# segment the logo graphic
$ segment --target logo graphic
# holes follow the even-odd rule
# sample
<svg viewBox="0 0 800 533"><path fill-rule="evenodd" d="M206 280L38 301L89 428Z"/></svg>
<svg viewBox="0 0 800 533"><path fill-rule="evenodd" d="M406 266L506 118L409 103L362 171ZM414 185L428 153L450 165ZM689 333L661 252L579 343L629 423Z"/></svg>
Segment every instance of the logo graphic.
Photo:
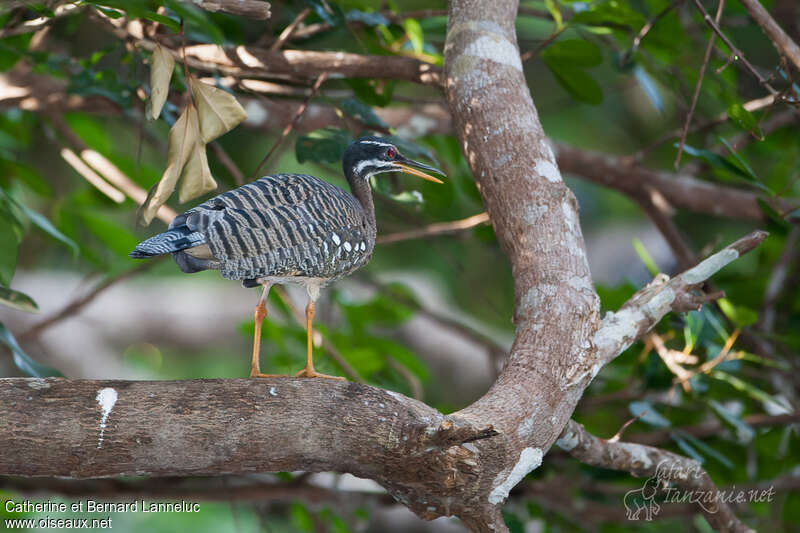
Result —
<svg viewBox="0 0 800 533"><path fill-rule="evenodd" d="M660 506L655 500L660 486L662 482L656 477L649 477L641 488L630 490L624 495L623 502L628 520L638 520L643 519L647 521L652 521L653 517L657 515L660 510ZM642 517L642 511L644 511L644 516Z"/></svg>
<svg viewBox="0 0 800 533"><path fill-rule="evenodd" d="M711 490L698 488L707 485L704 481L705 474L699 462L687 460L678 463L668 460L664 460L657 465L655 474L647 478L642 487L628 491L622 498L628 520L641 520L652 521L659 513L662 505L671 503L684 504L688 503L698 505L707 513L717 513L720 502L739 504L761 502L771 502L775 494L774 486L764 489L743 489L737 490L735 486L727 490ZM681 484L677 488L674 484Z"/></svg>

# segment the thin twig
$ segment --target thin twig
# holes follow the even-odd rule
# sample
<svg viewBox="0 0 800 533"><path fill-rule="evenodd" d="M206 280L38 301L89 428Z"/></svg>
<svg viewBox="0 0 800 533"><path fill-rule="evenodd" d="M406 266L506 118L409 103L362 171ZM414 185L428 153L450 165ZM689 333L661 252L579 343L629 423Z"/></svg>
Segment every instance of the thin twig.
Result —
<svg viewBox="0 0 800 533"><path fill-rule="evenodd" d="M641 411L638 415L626 421L614 435L607 441L611 442L615 442L619 441L622 436L627 428L634 423L643 417L648 413L647 409Z"/></svg>
<svg viewBox="0 0 800 533"><path fill-rule="evenodd" d="M408 384L412 398L422 401L423 399L423 388L420 379L415 375L406 367L400 363L393 357L387 353L386 360L389 366L400 374Z"/></svg>
<svg viewBox="0 0 800 533"><path fill-rule="evenodd" d="M672 209L668 202L660 192L653 188L645 187L641 194L637 194L635 198L658 229L670 247L681 270L686 270L697 263L696 257L680 232L672 217Z"/></svg>
<svg viewBox="0 0 800 533"><path fill-rule="evenodd" d="M740 61L744 68L752 74L758 81L771 95L775 96L780 93L767 82L755 68L746 58L743 54L730 40L721 30L717 23L714 22L699 0L693 0L699 11L702 13L704 20L726 45L731 53L736 57L734 59Z"/></svg>
<svg viewBox="0 0 800 533"><path fill-rule="evenodd" d="M521 54L520 58L522 62L525 62L532 58L537 56L542 50L548 46L560 36L568 27L565 26L553 32L543 41L532 50L527 51Z"/></svg>
<svg viewBox="0 0 800 533"><path fill-rule="evenodd" d="M438 236L456 233L489 223L489 217L488 213L484 212L460 220L431 224L422 228L378 236L376 240L377 244L386 244L404 241Z"/></svg>
<svg viewBox="0 0 800 533"><path fill-rule="evenodd" d="M776 313L775 308L778 300L782 294L783 290L792 261L796 258L795 250L800 234L800 227L795 225L786 237L783 250L773 269L768 282L763 301L762 310L759 321L759 329L763 332L768 334L773 332Z"/></svg>
<svg viewBox="0 0 800 533"><path fill-rule="evenodd" d="M740 330L736 329L728 338L719 353L711 360L707 361L695 370L690 371L690 377L677 378L680 382L682 384L696 375L707 373L719 364L723 362L727 359L731 349L740 334Z"/></svg>
<svg viewBox="0 0 800 533"><path fill-rule="evenodd" d="M780 54L789 58L798 70L800 70L800 48L778 24L758 0L740 0L752 17L759 25L771 40Z"/></svg>
<svg viewBox="0 0 800 533"><path fill-rule="evenodd" d="M647 35L657 22L665 16L672 10L686 0L674 0L673 2L664 8L643 26L633 41L631 51L629 52L629 56L637 51L643 38Z"/></svg>
<svg viewBox="0 0 800 533"><path fill-rule="evenodd" d="M311 12L310 8L307 7L300 11L300 13L295 18L280 34L276 41L270 47L271 50L279 50L289 40L296 29Z"/></svg>
<svg viewBox="0 0 800 533"><path fill-rule="evenodd" d="M681 433L690 435L699 439L718 435L726 427L717 419L711 419L698 424L661 429L628 435L627 441L650 445L656 445L672 441L671 435L677 431ZM764 427L786 426L800 423L800 413L790 413L778 415L756 414L744 416L742 422L756 429Z"/></svg>
<svg viewBox="0 0 800 533"><path fill-rule="evenodd" d="M690 106L683 128L681 135L678 149L674 163L674 168L678 169L683 150L688 132L696 106L706 69L710 59L711 52L713 48L715 38L715 34L712 32L709 38L705 52L703 62L701 66ZM725 0L719 0L717 9L714 20L715 24L719 23L724 6Z"/></svg>
<svg viewBox="0 0 800 533"><path fill-rule="evenodd" d="M349 364L349 363L333 345L332 343L325 338L319 330L313 329L311 333L314 338L317 334L322 340L322 347L351 380L363 383L366 382L356 369ZM296 322L301 326L305 326L305 317L301 310L296 307L283 287L277 286L273 288L285 305L289 308L292 315Z"/></svg>
<svg viewBox="0 0 800 533"><path fill-rule="evenodd" d="M649 145L641 149L631 156L634 161L640 161L648 154L670 140L677 138L681 135L682 129L676 129L660 137ZM776 97L772 95L754 99L744 103L742 107L746 110L752 112L767 108L773 105L778 101ZM697 133L706 131L714 127L724 123L730 118L726 112L722 112L716 117L690 128L689 133Z"/></svg>
<svg viewBox="0 0 800 533"><path fill-rule="evenodd" d="M233 161L218 141L215 141L210 144L220 162L229 172L233 177L237 186L243 185L245 177L237 165Z"/></svg>
<svg viewBox="0 0 800 533"><path fill-rule="evenodd" d="M109 277L99 283L90 291L84 295L77 298L70 302L57 312L34 325L19 336L20 341L28 341L41 335L45 330L77 313L87 305L93 301L107 289L120 282L143 272L151 268L157 263L159 259L155 259L140 264L115 276Z"/></svg>
<svg viewBox="0 0 800 533"><path fill-rule="evenodd" d="M312 88L311 92L301 106L297 110L294 116L282 131L281 135L259 164L253 174L252 178L257 177L259 171L272 155L282 142L292 130L307 108L311 100L327 77L327 73L322 73L317 78Z"/></svg>
<svg viewBox="0 0 800 533"><path fill-rule="evenodd" d="M691 391L688 381L694 375L676 362L673 355L674 350L667 348L662 338L658 334L648 334L647 339L653 346L659 356L668 368L679 380L685 391L687 392Z"/></svg>

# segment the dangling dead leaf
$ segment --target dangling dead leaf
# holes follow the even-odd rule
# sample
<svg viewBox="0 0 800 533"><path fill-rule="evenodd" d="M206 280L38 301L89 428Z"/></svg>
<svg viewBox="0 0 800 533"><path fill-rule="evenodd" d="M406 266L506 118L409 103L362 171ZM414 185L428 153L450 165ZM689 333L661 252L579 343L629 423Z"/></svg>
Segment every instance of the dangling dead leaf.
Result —
<svg viewBox="0 0 800 533"><path fill-rule="evenodd" d="M206 152L206 146L199 142L196 143L191 155L182 173L181 185L179 191L179 201L182 203L190 200L216 189L217 184L211 173Z"/></svg>
<svg viewBox="0 0 800 533"><path fill-rule="evenodd" d="M148 117L154 120L158 119L168 95L170 82L174 67L174 59L172 55L158 44L154 51L151 59L150 72L151 99L149 109Z"/></svg>
<svg viewBox="0 0 800 533"><path fill-rule="evenodd" d="M199 137L199 129L198 114L196 109L190 101L181 115L170 130L169 137L168 160L166 169L160 181L151 189L145 202L140 209L139 218L143 225L149 225L160 206L164 204L174 190L183 170L190 158L195 152L195 147L200 144L200 149L204 152L204 147Z"/></svg>
<svg viewBox="0 0 800 533"><path fill-rule="evenodd" d="M234 97L225 91L204 83L191 76L190 81L192 93L198 109L201 136L203 143L208 143L232 129L246 118L246 112Z"/></svg>

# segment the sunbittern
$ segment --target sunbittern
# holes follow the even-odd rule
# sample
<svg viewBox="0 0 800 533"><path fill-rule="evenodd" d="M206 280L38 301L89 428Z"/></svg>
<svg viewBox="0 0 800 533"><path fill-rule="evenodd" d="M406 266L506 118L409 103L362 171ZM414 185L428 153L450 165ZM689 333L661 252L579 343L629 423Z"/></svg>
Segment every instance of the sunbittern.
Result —
<svg viewBox="0 0 800 533"><path fill-rule="evenodd" d="M141 242L129 256L136 258L148 258L170 253L183 272L192 273L210 269L219 270L224 278L242 281L244 287L264 286L254 314L255 328L250 377L278 377L260 372L260 343L262 322L266 315L266 301L271 285L292 283L304 286L309 294L306 309L307 344L307 366L295 376L336 378L314 371L312 352L312 323L315 303L321 287L360 268L370 260L377 232L375 213L369 178L377 174L398 171L439 183L443 182L423 171L443 174L440 170L402 156L394 145L379 137L369 136L353 142L344 153L343 170L353 194L310 175L282 174L267 176L233 190L223 193L176 217L165 232Z"/></svg>

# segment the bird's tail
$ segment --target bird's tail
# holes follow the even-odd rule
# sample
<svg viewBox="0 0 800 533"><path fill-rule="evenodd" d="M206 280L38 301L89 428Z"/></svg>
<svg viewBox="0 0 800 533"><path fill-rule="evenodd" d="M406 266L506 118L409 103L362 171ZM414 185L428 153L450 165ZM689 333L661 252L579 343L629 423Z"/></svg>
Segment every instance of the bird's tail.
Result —
<svg viewBox="0 0 800 533"><path fill-rule="evenodd" d="M130 253L128 257L140 259L153 257L194 247L205 243L205 238L203 234L199 232L194 232L186 226L181 226L172 228L165 232L154 236L140 243L136 246L135 250Z"/></svg>

